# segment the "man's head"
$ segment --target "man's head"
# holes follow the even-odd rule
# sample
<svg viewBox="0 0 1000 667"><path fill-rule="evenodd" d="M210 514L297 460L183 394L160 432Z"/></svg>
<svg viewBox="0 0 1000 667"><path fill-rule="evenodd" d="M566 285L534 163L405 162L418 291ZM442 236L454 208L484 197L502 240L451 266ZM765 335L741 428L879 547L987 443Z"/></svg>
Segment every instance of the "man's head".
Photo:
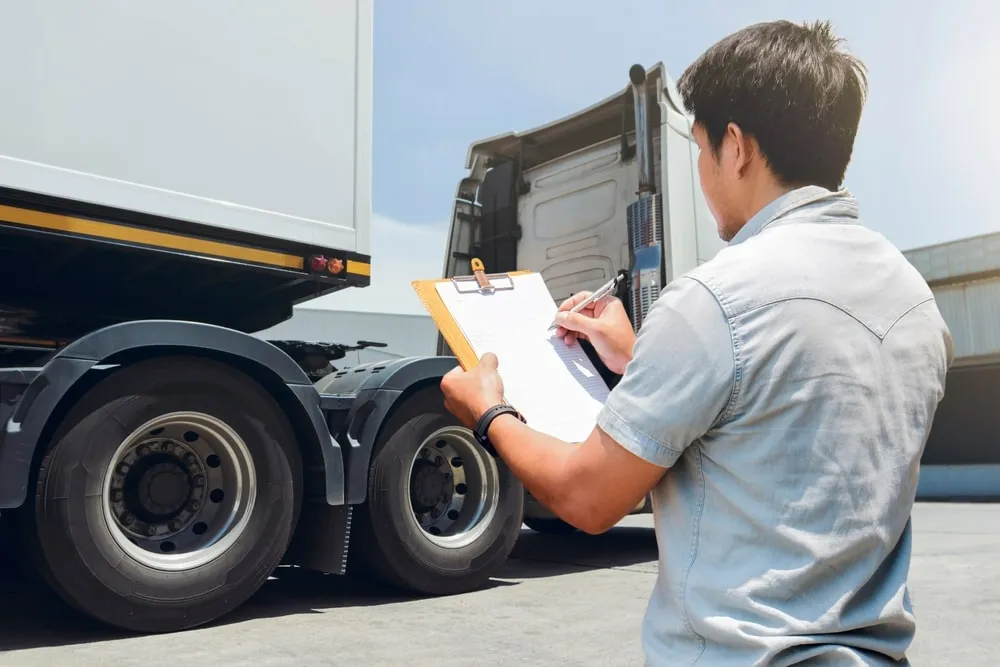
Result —
<svg viewBox="0 0 1000 667"><path fill-rule="evenodd" d="M840 41L826 22L801 26L783 20L749 26L717 42L687 69L677 82L687 110L694 115L694 134L701 151L698 166L703 191L718 224L720 236L728 242L762 206L790 189L813 184L832 190L839 190L849 163L867 89L866 71L859 59L838 49Z"/></svg>

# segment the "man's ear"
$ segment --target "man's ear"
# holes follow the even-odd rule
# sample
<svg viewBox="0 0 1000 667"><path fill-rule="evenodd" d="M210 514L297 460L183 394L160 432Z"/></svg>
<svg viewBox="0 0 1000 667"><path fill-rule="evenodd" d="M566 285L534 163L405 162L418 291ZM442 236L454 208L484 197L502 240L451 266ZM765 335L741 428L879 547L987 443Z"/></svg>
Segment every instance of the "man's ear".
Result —
<svg viewBox="0 0 1000 667"><path fill-rule="evenodd" d="M735 164L738 177L742 178L749 167L753 157L757 150L755 140L744 134L742 130L737 124L730 122L727 126L727 137L731 142L732 149L734 152Z"/></svg>

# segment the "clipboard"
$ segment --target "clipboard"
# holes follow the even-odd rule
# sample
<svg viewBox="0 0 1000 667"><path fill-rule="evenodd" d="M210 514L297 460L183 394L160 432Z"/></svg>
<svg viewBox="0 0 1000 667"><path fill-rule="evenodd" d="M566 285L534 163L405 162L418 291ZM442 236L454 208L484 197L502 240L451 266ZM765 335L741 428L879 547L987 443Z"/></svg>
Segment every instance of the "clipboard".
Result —
<svg viewBox="0 0 1000 667"><path fill-rule="evenodd" d="M504 379L504 402L515 405L525 420L537 430L567 442L582 442L591 432L609 392L607 385L581 346L568 344L549 327L557 308L540 273L529 270L487 274L481 260L474 258L471 263L472 275L412 282L413 287L463 369L470 370L478 365L480 353L490 349L498 355Z"/></svg>
<svg viewBox="0 0 1000 667"><path fill-rule="evenodd" d="M437 286L442 283L451 283L459 293L476 293L487 294L500 290L515 290L514 276L531 274L529 270L487 274L483 262L478 258L474 258L470 261L473 274L440 279L411 281L411 285L463 369L468 370L478 365L479 359L458 323L454 319L438 293Z"/></svg>

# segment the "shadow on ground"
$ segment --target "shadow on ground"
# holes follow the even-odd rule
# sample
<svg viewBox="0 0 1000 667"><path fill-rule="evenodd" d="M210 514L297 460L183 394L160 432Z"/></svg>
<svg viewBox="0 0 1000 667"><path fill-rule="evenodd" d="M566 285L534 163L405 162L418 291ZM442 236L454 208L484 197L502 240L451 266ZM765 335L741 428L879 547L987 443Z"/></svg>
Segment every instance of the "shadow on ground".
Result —
<svg viewBox="0 0 1000 667"><path fill-rule="evenodd" d="M622 526L599 536L581 534L546 536L524 529L510 560L488 587L515 586L522 580L561 575L599 568L655 567L656 547L652 529ZM0 653L14 650L99 642L135 636L113 630L84 616L68 606L46 588L25 575L10 558L0 552ZM231 614L212 625L219 626L256 619L315 613L331 609L389 604L417 599L373 582L306 571L291 567L281 567L253 598Z"/></svg>
<svg viewBox="0 0 1000 667"><path fill-rule="evenodd" d="M601 535L590 535L580 532L564 535L543 535L524 529L511 557L499 576L506 579L526 579L567 574L584 570L602 568L629 569L640 567L646 571L655 571L657 551L654 531L650 528L630 526L618 526Z"/></svg>

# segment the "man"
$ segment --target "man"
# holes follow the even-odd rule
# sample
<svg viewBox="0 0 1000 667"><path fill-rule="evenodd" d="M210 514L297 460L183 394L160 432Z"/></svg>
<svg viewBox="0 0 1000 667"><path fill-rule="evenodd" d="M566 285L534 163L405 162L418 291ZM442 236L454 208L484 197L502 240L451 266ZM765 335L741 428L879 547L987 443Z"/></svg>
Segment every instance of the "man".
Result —
<svg viewBox="0 0 1000 667"><path fill-rule="evenodd" d="M537 433L508 413L491 421L486 432L498 453L531 493L564 520L592 534L611 528L652 489L660 571L643 623L642 640L649 665L903 665L916 626L906 583L911 549L910 517L922 452L953 356L949 334L926 283L893 246L860 223L856 201L842 186L867 90L863 64L841 51L828 23L800 26L780 21L750 26L716 43L685 72L677 85L694 120L700 182L726 247L715 258L665 287L635 339L621 303L610 299L579 315L566 313L584 294L562 303L560 336L588 338L610 369L623 374L585 443L564 443ZM496 356L487 353L475 370L452 372L441 381L447 407L470 428L503 394Z"/></svg>

